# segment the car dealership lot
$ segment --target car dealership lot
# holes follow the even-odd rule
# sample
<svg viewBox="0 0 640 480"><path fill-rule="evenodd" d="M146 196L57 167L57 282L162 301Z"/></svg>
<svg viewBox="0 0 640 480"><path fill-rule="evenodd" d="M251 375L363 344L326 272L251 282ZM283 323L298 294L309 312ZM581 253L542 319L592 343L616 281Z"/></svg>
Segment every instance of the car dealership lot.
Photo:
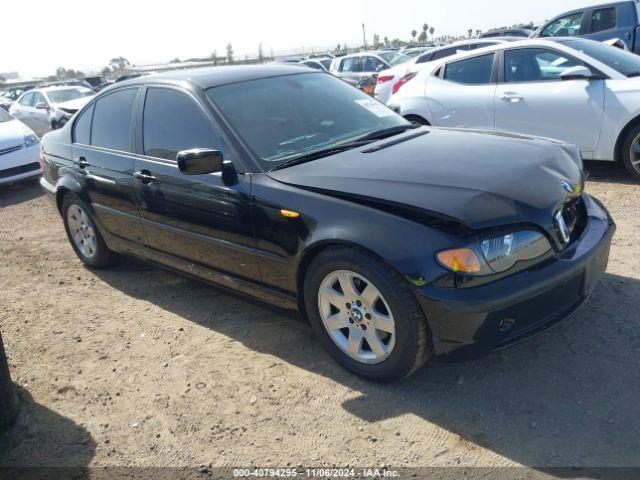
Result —
<svg viewBox="0 0 640 480"><path fill-rule="evenodd" d="M587 191L602 200L618 224L607 272L591 298L575 316L538 338L469 364L433 364L404 381L388 385L373 384L345 371L329 357L306 324L169 272L127 259L112 271L91 271L83 268L72 252L62 227L34 181L0 190L0 242L3 259L0 269L0 320L14 380L21 387L22 413L10 436L0 437L0 465L123 465L130 466L201 465L266 466L309 465L474 466L640 466L640 405L640 333L637 307L640 296L640 262L637 253L640 230L638 184L629 179L622 168L589 163L592 175Z"/></svg>

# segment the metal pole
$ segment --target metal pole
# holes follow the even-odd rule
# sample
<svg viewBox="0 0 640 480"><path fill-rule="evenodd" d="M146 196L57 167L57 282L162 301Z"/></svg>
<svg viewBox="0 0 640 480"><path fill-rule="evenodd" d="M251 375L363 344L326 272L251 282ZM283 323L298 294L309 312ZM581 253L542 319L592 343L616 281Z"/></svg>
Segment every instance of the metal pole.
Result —
<svg viewBox="0 0 640 480"><path fill-rule="evenodd" d="M365 29L365 24L363 23L362 22L363 40L363 47L365 51L367 48L366 36Z"/></svg>
<svg viewBox="0 0 640 480"><path fill-rule="evenodd" d="M10 427L14 422L17 415L17 404L15 395L13 390L13 386L9 371L8 363L5 353L1 332L0 333L0 431L3 431Z"/></svg>

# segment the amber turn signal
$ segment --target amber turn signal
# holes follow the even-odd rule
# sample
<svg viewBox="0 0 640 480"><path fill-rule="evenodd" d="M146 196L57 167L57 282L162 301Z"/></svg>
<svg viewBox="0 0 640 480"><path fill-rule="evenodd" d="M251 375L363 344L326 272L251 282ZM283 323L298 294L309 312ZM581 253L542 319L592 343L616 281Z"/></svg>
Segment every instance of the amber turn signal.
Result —
<svg viewBox="0 0 640 480"><path fill-rule="evenodd" d="M480 260L474 251L468 248L460 248L451 250L443 251L436 254L437 260L446 268L455 272L472 273L480 273L482 269Z"/></svg>
<svg viewBox="0 0 640 480"><path fill-rule="evenodd" d="M281 214L286 218L298 218L300 217L300 213L293 211L286 210L282 209L281 211L280 209Z"/></svg>

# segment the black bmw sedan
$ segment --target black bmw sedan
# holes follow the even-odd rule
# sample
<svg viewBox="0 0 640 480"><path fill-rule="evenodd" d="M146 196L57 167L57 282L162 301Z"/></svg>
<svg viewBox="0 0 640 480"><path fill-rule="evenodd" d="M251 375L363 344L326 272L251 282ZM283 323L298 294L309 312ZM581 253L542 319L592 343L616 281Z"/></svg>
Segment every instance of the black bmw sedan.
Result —
<svg viewBox="0 0 640 480"><path fill-rule="evenodd" d="M606 267L614 223L601 203L583 192L584 180L579 150L569 145L528 137L420 127L333 76L298 66L219 67L148 76L114 85L100 93L62 129L47 134L42 141L43 187L62 217L71 245L87 267L108 268L119 253L144 259L182 273L288 309L298 309L336 360L351 371L373 380L388 381L409 375L434 356L465 360L520 341L542 331L570 315L586 300Z"/></svg>

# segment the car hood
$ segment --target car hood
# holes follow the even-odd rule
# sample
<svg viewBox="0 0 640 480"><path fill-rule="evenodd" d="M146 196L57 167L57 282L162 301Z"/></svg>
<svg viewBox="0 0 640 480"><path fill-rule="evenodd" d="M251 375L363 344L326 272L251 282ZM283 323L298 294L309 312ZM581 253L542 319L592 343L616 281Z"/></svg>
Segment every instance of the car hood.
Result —
<svg viewBox="0 0 640 480"><path fill-rule="evenodd" d="M331 195L376 205L405 207L439 219L457 222L473 229L479 229L510 224L535 223L546 229L553 228L553 215L569 194L567 188L573 189L573 194L583 191L583 179L579 151L575 147L558 142L517 135L425 127L372 144L292 167L270 172L270 176L277 181ZM407 140L397 143L404 136Z"/></svg>
<svg viewBox="0 0 640 480"><path fill-rule="evenodd" d="M0 150L13 147L24 144L25 140L23 135L31 130L25 125L16 119L4 122L0 122Z"/></svg>
<svg viewBox="0 0 640 480"><path fill-rule="evenodd" d="M84 107L92 98L92 96L88 96L64 102L54 104L56 108L64 109L70 111L77 111Z"/></svg>

